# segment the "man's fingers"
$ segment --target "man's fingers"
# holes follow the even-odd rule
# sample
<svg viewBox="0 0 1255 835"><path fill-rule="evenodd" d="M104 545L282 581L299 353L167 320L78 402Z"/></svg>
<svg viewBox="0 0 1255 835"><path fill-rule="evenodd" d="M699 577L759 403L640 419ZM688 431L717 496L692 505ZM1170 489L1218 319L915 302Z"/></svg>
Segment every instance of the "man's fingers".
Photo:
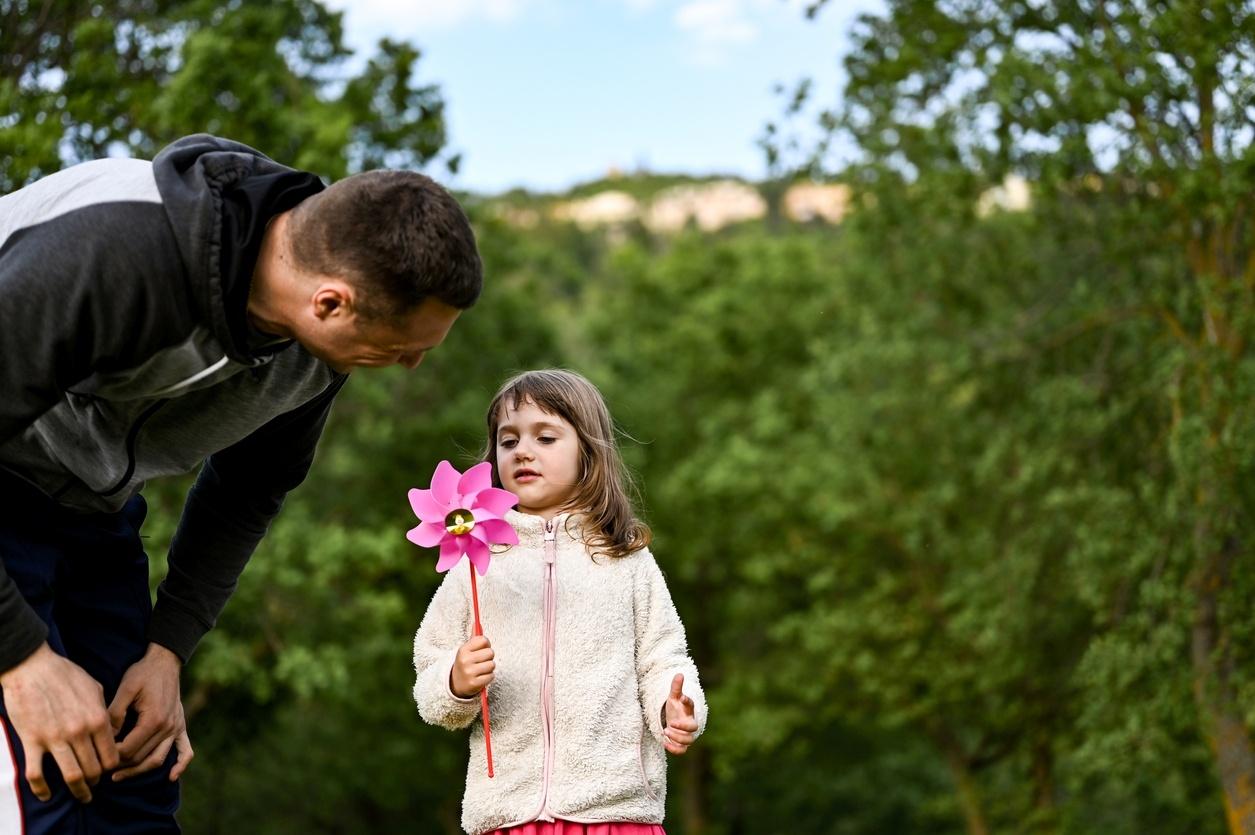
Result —
<svg viewBox="0 0 1255 835"><path fill-rule="evenodd" d="M676 674L672 681L670 693L670 698L677 699L681 698L683 694L684 675L682 674Z"/></svg>
<svg viewBox="0 0 1255 835"><path fill-rule="evenodd" d="M176 762L171 771L170 776L171 781L177 780L184 772L195 755L190 743L189 737L186 730L175 739L176 755Z"/></svg>
<svg viewBox="0 0 1255 835"><path fill-rule="evenodd" d="M83 803L89 803L92 798L90 788L87 783L82 769L77 761L74 750L68 745L56 746L50 751L60 770L62 777L73 796Z"/></svg>
<svg viewBox="0 0 1255 835"><path fill-rule="evenodd" d="M169 716L150 710L140 709L137 723L117 745L123 763L129 767L146 759L159 744L174 737L179 729Z"/></svg>
<svg viewBox="0 0 1255 835"><path fill-rule="evenodd" d="M114 738L115 732L111 724L103 725L94 732L91 737L91 742L94 747L98 760L103 771L110 771L118 767L120 760L116 742Z"/></svg>
<svg viewBox="0 0 1255 835"><path fill-rule="evenodd" d="M40 801L48 801L51 797L51 793L43 774L42 766L45 750L41 747L27 744L26 749L27 764L25 777L33 792Z"/></svg>
<svg viewBox="0 0 1255 835"><path fill-rule="evenodd" d="M120 733L125 721L127 710L134 699L134 688L129 679L124 679L108 708L109 719L115 737Z"/></svg>
<svg viewBox="0 0 1255 835"><path fill-rule="evenodd" d="M161 741L147 756L138 762L114 773L112 779L116 782L160 767L164 762L174 742L174 738L172 737Z"/></svg>
<svg viewBox="0 0 1255 835"><path fill-rule="evenodd" d="M141 719L126 737L119 744L119 751L123 762L129 766L146 760L159 745L174 740L174 729L169 723L147 718L141 713ZM170 746L166 745L167 752Z"/></svg>
<svg viewBox="0 0 1255 835"><path fill-rule="evenodd" d="M78 764L81 777L90 787L97 784L102 773L102 767L96 753L93 737L81 738L76 736L70 744L72 752Z"/></svg>

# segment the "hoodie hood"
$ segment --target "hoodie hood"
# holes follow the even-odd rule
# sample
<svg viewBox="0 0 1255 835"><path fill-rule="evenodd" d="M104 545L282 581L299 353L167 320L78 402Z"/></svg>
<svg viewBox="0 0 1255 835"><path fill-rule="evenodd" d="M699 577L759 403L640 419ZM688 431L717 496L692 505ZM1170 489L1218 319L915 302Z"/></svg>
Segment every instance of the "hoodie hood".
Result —
<svg viewBox="0 0 1255 835"><path fill-rule="evenodd" d="M242 363L257 362L253 348L262 341L248 324L246 307L253 271L267 225L274 216L288 210L325 187L317 176L283 166L244 144L199 133L178 140L162 150L152 162L157 187L186 268L193 302L231 358Z"/></svg>

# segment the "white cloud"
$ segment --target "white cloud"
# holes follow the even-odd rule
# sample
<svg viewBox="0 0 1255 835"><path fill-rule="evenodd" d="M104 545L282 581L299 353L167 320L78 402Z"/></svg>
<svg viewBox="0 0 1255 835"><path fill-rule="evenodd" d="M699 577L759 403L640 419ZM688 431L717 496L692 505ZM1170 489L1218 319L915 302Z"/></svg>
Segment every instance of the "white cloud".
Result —
<svg viewBox="0 0 1255 835"><path fill-rule="evenodd" d="M484 20L500 23L515 20L531 4L531 0L351 0L329 0L328 6L349 12L359 26L370 29L414 31L424 29L449 28L469 21Z"/></svg>
<svg viewBox="0 0 1255 835"><path fill-rule="evenodd" d="M677 9L673 18L675 25L692 40L688 58L692 64L714 68L726 65L730 59L732 50L737 46L755 41L759 35L759 29L742 0L688 0Z"/></svg>
<svg viewBox="0 0 1255 835"><path fill-rule="evenodd" d="M678 27L694 36L699 44L735 44L753 41L758 36L758 27L748 16L741 0L690 0L675 12L674 20Z"/></svg>

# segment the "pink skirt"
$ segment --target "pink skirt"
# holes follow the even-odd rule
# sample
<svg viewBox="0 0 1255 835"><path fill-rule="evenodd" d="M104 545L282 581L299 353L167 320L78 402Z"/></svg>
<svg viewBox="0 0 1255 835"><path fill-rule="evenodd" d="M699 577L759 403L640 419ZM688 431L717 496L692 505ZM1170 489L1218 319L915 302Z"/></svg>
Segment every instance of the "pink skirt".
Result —
<svg viewBox="0 0 1255 835"><path fill-rule="evenodd" d="M486 835L666 835L663 827L657 824L631 823L598 823L586 824L559 820L551 822L535 821L503 829L494 830Z"/></svg>

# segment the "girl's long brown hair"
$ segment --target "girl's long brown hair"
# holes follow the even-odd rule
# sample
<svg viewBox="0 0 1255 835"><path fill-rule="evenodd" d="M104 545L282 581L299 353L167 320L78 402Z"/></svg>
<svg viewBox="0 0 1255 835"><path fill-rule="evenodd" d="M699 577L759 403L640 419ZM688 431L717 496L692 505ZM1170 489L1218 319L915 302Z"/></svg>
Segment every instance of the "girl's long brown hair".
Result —
<svg viewBox="0 0 1255 835"><path fill-rule="evenodd" d="M492 465L493 486L502 487L496 461L496 444L503 404L516 409L529 400L543 411L560 417L573 426L578 436L580 449L580 470L579 485L568 506L584 514L584 541L592 552L615 558L626 556L648 545L652 539L650 529L636 517L630 496L635 492L631 476L623 462L616 442L613 422L603 398L595 386L583 376L565 369L545 369L521 373L506 381L495 395L487 411L487 443L482 457Z"/></svg>

